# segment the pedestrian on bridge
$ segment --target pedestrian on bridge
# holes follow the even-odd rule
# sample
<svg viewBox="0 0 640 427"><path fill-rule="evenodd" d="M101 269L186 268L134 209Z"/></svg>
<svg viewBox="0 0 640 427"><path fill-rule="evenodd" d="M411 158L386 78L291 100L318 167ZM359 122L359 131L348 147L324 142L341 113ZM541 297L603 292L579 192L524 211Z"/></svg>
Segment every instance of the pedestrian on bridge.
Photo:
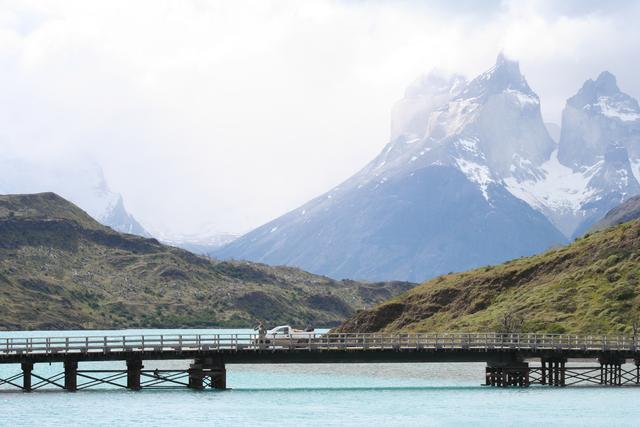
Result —
<svg viewBox="0 0 640 427"><path fill-rule="evenodd" d="M259 338L258 342L260 347L260 349L264 349L266 333L267 332L263 322L259 321L257 326L253 329L258 331L258 338Z"/></svg>

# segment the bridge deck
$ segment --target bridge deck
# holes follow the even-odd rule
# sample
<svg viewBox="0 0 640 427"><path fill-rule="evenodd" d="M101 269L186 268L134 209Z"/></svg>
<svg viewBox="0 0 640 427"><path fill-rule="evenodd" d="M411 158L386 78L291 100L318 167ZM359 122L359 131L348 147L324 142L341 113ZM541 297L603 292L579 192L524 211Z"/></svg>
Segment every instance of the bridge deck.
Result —
<svg viewBox="0 0 640 427"><path fill-rule="evenodd" d="M507 353L528 357L535 357L550 353L557 353L573 358L594 358L603 353L614 353L624 357L635 357L637 350L636 341L631 337L597 335L589 336L550 334L456 333L397 334L316 334L303 338L267 336L262 339L256 334L168 335L144 335L6 338L0 339L0 363L13 363L26 360L41 361L62 361L71 357L76 360L126 360L136 356L148 359L186 359L203 354L224 356L226 363L292 362L353 361L401 361L405 360L444 361L489 361L495 359L495 355Z"/></svg>
<svg viewBox="0 0 640 427"><path fill-rule="evenodd" d="M73 391L96 386L106 385L136 389L182 385L193 389L226 388L226 363L336 363L443 362L487 362L485 384L491 386L527 386L534 384L559 386L587 383L606 385L640 385L640 359L635 338L612 336L589 336L545 334L467 333L433 333L429 334L313 334L303 337L245 334L177 335L144 335L6 338L0 339L0 363L20 363L21 372L0 379L0 385L31 391L47 386ZM143 361L156 359L193 359L188 369L144 371ZM126 360L126 369L111 370L79 369L79 361ZM33 371L34 365L42 362L64 362L64 371L47 378ZM598 359L599 366L585 368L565 366L569 358ZM526 359L540 358L540 367L530 367ZM634 359L635 369L622 368L627 359Z"/></svg>

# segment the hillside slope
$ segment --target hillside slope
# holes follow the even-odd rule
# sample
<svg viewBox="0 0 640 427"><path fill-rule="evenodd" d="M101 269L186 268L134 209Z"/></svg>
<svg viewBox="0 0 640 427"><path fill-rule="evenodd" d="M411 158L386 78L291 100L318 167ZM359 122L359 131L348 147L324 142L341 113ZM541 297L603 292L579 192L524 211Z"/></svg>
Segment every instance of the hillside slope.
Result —
<svg viewBox="0 0 640 427"><path fill-rule="evenodd" d="M116 232L98 223L80 209L53 193L0 197L0 329L98 328L217 326L250 326L260 318L270 325L288 323L299 325L329 326L337 324L358 310L382 301L408 289L412 284L398 282L380 283L362 283L350 281L336 281L292 268L268 266L244 262L216 262L173 247L162 245L158 241Z"/></svg>
<svg viewBox="0 0 640 427"><path fill-rule="evenodd" d="M377 307L360 313L341 326L338 330L354 332L395 331L476 331L499 330L506 314L523 320L520 331L541 332L600 333L631 332L633 321L638 319L640 287L640 219L583 237L568 246L535 256L516 260L503 264L435 278Z"/></svg>
<svg viewBox="0 0 640 427"><path fill-rule="evenodd" d="M636 196L630 198L623 203L609 211L606 215L591 228L590 232L598 231L639 218L640 218L640 196Z"/></svg>

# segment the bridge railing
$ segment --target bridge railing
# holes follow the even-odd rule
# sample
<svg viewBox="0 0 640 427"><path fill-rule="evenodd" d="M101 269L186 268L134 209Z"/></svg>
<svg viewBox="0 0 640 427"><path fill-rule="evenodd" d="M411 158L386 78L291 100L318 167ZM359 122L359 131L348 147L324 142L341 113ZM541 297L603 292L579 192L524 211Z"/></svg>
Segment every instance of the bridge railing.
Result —
<svg viewBox="0 0 640 427"><path fill-rule="evenodd" d="M515 350L637 351L634 338L621 336L518 333L405 333L401 334L377 333L331 333L299 336L288 336L268 335L263 337L253 334L196 334L174 335L143 335L52 337L0 338L0 355L78 353L193 351L280 351L303 350L313 351L338 350L470 350L478 351Z"/></svg>

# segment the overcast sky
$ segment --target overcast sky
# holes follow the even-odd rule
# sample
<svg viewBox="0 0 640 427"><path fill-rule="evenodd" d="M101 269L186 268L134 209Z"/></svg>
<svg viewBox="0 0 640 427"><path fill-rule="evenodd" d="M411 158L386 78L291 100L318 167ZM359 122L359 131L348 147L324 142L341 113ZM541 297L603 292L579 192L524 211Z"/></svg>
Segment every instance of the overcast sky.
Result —
<svg viewBox="0 0 640 427"><path fill-rule="evenodd" d="M434 67L472 76L492 66L499 50L518 60L532 88L541 96L545 120L558 122L563 104L584 82L606 68L616 75L621 89L636 97L640 97L640 3L631 1L439 1L425 2L257 0L253 1L72 0L0 1L0 148L11 155L49 157L59 163L87 156L101 164L112 189L123 194L128 209L149 229L192 233L206 222L231 233L245 232L297 206L346 179L377 154L388 140L390 109L409 83Z"/></svg>

